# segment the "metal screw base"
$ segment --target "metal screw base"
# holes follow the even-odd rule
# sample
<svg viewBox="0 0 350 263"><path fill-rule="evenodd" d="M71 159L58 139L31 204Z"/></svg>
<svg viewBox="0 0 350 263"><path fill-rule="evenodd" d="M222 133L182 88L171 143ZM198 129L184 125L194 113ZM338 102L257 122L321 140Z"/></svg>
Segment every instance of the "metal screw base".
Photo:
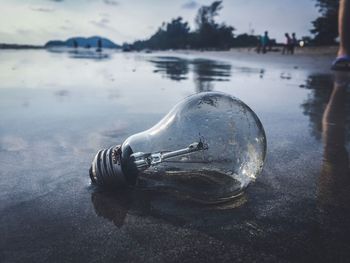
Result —
<svg viewBox="0 0 350 263"><path fill-rule="evenodd" d="M94 184L101 186L116 186L125 185L126 183L125 177L121 165L121 145L117 145L108 149L102 150L97 153L92 163L91 167L89 171L91 180Z"/></svg>

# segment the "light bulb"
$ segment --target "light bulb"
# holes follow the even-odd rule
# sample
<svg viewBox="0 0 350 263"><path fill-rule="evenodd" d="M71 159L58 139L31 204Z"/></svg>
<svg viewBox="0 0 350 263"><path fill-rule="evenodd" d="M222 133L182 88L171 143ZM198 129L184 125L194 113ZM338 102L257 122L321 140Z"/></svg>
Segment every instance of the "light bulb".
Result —
<svg viewBox="0 0 350 263"><path fill-rule="evenodd" d="M262 124L254 112L245 104L237 98L221 92L204 92L187 97L176 105L166 116L150 129L131 136L121 144L98 152L93 161L90 170L90 175L92 182L98 185L116 186L129 185L135 186L145 189L152 189L172 192L183 197L207 203L215 203L229 200L241 194L244 189L261 173L266 153L266 138Z"/></svg>

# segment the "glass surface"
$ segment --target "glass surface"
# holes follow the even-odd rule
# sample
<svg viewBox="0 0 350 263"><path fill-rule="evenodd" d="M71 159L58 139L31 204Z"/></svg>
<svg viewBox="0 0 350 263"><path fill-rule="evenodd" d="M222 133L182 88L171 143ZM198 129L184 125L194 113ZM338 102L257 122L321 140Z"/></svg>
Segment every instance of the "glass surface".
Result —
<svg viewBox="0 0 350 263"><path fill-rule="evenodd" d="M240 193L261 172L266 152L266 140L263 128L255 113L245 104L232 96L217 92L206 92L190 96L179 103L158 123L148 130L129 137L123 144L122 152L145 153L173 152L185 148L193 143L204 143L208 148L167 159L158 164L152 165L148 168L139 172L137 184L142 187L176 191L180 195L185 196L205 202L217 202L228 199Z"/></svg>

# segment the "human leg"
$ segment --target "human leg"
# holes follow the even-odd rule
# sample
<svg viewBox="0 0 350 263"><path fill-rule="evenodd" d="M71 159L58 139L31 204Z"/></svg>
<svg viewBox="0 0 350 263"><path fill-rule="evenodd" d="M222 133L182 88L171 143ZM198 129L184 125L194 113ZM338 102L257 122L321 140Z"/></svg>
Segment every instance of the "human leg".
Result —
<svg viewBox="0 0 350 263"><path fill-rule="evenodd" d="M332 65L331 69L335 70L339 70L350 71L350 0L340 0L339 10L338 25L339 36L340 40L338 53L336 58Z"/></svg>
<svg viewBox="0 0 350 263"><path fill-rule="evenodd" d="M340 36L340 43L339 47L338 56L349 56L350 54L350 0L340 0L338 24L339 38Z"/></svg>

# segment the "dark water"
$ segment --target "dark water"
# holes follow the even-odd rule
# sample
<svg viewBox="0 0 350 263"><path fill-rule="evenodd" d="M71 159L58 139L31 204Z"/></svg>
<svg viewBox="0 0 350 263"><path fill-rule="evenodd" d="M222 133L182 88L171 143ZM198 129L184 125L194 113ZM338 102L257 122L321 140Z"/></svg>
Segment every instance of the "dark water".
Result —
<svg viewBox="0 0 350 263"><path fill-rule="evenodd" d="M250 262L254 261L279 262L348 262L350 254L350 192L349 153L350 124L349 75L315 72L302 68L252 65L242 67L238 63L207 60L194 57L172 57L155 54L90 53L86 52L0 51L0 262L192 262ZM265 128L268 140L268 151L264 171L255 183L234 202L218 206L207 206L188 202L165 194L132 190L108 192L95 189L89 185L88 168L96 151L121 142L132 134L152 126L178 101L191 94L209 90L218 90L234 95L248 104L259 116Z"/></svg>

